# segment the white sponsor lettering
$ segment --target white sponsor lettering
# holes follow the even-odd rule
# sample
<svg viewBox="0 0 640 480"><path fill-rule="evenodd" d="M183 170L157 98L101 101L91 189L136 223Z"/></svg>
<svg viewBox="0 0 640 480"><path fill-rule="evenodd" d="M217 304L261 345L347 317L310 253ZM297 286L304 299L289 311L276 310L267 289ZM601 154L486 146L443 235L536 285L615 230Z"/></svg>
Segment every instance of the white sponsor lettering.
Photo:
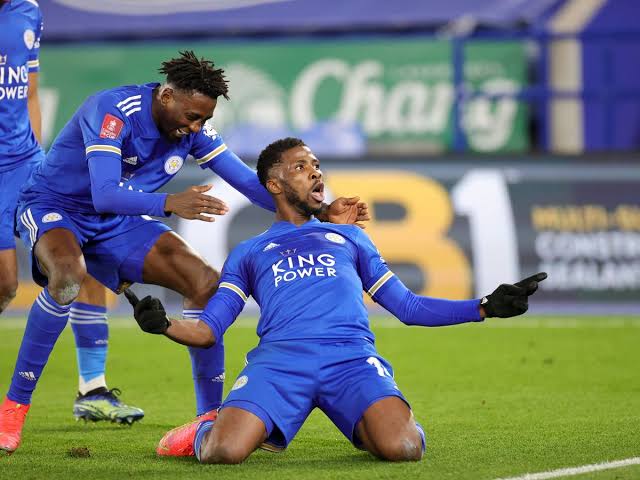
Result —
<svg viewBox="0 0 640 480"><path fill-rule="evenodd" d="M537 255L546 260L555 258L559 259L594 258L604 260L612 258L626 259L632 259L640 257L640 233L630 232L612 231L608 232L581 233L563 232L542 232L536 237L535 248Z"/></svg>
<svg viewBox="0 0 640 480"><path fill-rule="evenodd" d="M13 67L11 66L6 66L0 67L0 85L11 85L15 83L25 84L28 83L28 69L27 65Z"/></svg>
<svg viewBox="0 0 640 480"><path fill-rule="evenodd" d="M612 290L619 291L640 289L640 261L599 261L584 259L571 261L560 260L543 262L539 264L540 271L546 271L549 275L548 279L540 284L541 288L548 291L566 291L577 290L600 291Z"/></svg>
<svg viewBox="0 0 640 480"><path fill-rule="evenodd" d="M337 277L337 272L335 268L329 268L335 266L336 260L332 255L323 253L317 256L313 254L291 256L286 259L280 260L271 266L274 277L274 283L277 288L283 282L287 283L299 279L309 277Z"/></svg>
<svg viewBox="0 0 640 480"><path fill-rule="evenodd" d="M601 291L612 290L617 291L634 290L640 288L640 233L616 231L582 232L565 232L543 231L535 239L535 251L541 260L540 265L549 275L549 280L541 283L541 288L548 291L567 291L574 290Z"/></svg>
<svg viewBox="0 0 640 480"><path fill-rule="evenodd" d="M235 95L233 104L229 103L216 110L216 125L221 128L245 123L261 127L287 127L290 119L292 128L305 131L323 120L348 125L360 125L368 138L386 135L441 135L446 131L454 104L454 87L450 80L452 70L448 64L389 66L378 60L366 60L354 64L339 58L327 57L307 64L294 79L289 94L267 73L251 65L231 63L225 69L235 85L249 85ZM504 77L500 69L485 61L471 63L469 67L475 67L475 76L493 75L482 83L464 86L464 91L478 91L499 97L473 97L466 100L462 116L462 124L471 147L480 151L488 151L503 147L510 139L518 109L518 101L508 96L518 92L519 83ZM339 92L332 110L321 115L317 109L325 86L338 84Z"/></svg>
<svg viewBox="0 0 640 480"><path fill-rule="evenodd" d="M335 259L332 255L328 254L322 254L317 257L318 262L325 266L334 266L335 264Z"/></svg>
<svg viewBox="0 0 640 480"><path fill-rule="evenodd" d="M307 276L311 276L312 269L310 268L306 269L297 270L300 276L300 278L303 278Z"/></svg>
<svg viewBox="0 0 640 480"><path fill-rule="evenodd" d="M274 274L274 276L276 276L281 273L284 273L286 270L280 268L280 266L283 262L285 260L280 260L274 264L272 264L272 270Z"/></svg>
<svg viewBox="0 0 640 480"><path fill-rule="evenodd" d="M315 62L302 71L294 83L291 96L292 118L295 127L302 129L307 128L318 122L313 108L317 93L324 82L328 80L338 81L343 84L340 106L334 115L336 119L349 124L360 123L368 135L376 136L387 132L398 133L439 133L446 128L453 102L453 88L451 84L443 82L429 85L414 80L399 82L387 90L383 84L384 66L381 62L370 60L351 66L343 60L330 58Z"/></svg>
<svg viewBox="0 0 640 480"><path fill-rule="evenodd" d="M9 99L9 100L16 99L26 99L28 95L28 88L27 84L22 86L4 87L0 87L0 100Z"/></svg>
<svg viewBox="0 0 640 480"><path fill-rule="evenodd" d="M0 101L5 99L10 100L18 99L19 100L28 98L28 69L26 65L14 67L8 66L0 67Z"/></svg>

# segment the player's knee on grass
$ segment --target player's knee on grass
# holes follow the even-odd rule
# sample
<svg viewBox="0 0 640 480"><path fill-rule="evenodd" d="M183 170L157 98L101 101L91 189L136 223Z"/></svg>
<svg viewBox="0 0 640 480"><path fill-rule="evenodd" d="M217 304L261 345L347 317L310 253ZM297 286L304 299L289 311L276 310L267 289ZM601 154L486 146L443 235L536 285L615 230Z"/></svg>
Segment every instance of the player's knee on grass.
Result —
<svg viewBox="0 0 640 480"><path fill-rule="evenodd" d="M233 438L227 437L223 440L219 440L210 434L208 441L204 446L200 453L200 459L201 463L232 464L238 464L244 461L253 451L245 446L238 444Z"/></svg>
<svg viewBox="0 0 640 480"><path fill-rule="evenodd" d="M421 459L423 454L422 447L422 443L419 435L417 431L413 432L409 432L405 430L403 433L390 435L375 444L380 458L390 461L417 461Z"/></svg>
<svg viewBox="0 0 640 480"><path fill-rule="evenodd" d="M261 419L249 411L234 407L228 407L221 410L215 425L204 439L199 452L199 459L203 463L237 464L242 462L252 454L267 438L267 433L265 425Z"/></svg>
<svg viewBox="0 0 640 480"><path fill-rule="evenodd" d="M408 406L402 398L392 396L381 399L370 406L365 412L361 420L356 427L356 433L366 450L379 458L389 461L416 461L421 459L423 454L423 438Z"/></svg>

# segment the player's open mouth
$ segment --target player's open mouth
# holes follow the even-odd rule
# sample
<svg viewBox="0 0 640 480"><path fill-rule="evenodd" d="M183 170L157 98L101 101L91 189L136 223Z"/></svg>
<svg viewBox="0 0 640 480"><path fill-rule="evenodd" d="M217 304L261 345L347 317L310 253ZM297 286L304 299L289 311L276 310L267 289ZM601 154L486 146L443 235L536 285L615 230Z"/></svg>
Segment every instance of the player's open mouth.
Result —
<svg viewBox="0 0 640 480"><path fill-rule="evenodd" d="M182 129L176 129L175 132L175 136L179 138L183 137L189 134L189 132Z"/></svg>
<svg viewBox="0 0 640 480"><path fill-rule="evenodd" d="M311 193L311 197L315 200L319 202L323 202L325 197L324 194L324 186L323 182L319 182L312 188Z"/></svg>

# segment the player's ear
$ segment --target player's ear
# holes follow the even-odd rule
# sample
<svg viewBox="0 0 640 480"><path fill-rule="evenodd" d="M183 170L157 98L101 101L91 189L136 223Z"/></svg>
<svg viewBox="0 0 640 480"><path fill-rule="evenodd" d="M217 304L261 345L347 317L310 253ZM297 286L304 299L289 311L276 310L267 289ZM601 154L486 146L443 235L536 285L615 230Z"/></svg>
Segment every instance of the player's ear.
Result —
<svg viewBox="0 0 640 480"><path fill-rule="evenodd" d="M267 180L266 185L268 192L274 195L278 195L278 194L282 193L282 188L278 180L273 178L271 178Z"/></svg>
<svg viewBox="0 0 640 480"><path fill-rule="evenodd" d="M160 95L160 100L162 105L164 106L168 105L173 98L174 94L174 90L170 87L169 86L165 86L161 88Z"/></svg>

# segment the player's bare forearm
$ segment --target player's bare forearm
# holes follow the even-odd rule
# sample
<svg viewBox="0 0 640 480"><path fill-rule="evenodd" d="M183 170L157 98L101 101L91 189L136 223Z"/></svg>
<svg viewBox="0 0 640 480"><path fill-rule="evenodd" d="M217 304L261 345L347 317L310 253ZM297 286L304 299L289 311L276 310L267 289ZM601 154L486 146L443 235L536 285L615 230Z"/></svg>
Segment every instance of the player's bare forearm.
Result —
<svg viewBox="0 0 640 480"><path fill-rule="evenodd" d="M28 77L29 81L28 97L27 102L28 112L32 129L38 142L42 143L41 134L41 112L38 91L38 73L30 73Z"/></svg>
<svg viewBox="0 0 640 480"><path fill-rule="evenodd" d="M189 320L179 320L171 318L169 327L164 333L167 337L176 342L184 345L203 348L211 347L215 342L215 337L210 327L205 322Z"/></svg>

